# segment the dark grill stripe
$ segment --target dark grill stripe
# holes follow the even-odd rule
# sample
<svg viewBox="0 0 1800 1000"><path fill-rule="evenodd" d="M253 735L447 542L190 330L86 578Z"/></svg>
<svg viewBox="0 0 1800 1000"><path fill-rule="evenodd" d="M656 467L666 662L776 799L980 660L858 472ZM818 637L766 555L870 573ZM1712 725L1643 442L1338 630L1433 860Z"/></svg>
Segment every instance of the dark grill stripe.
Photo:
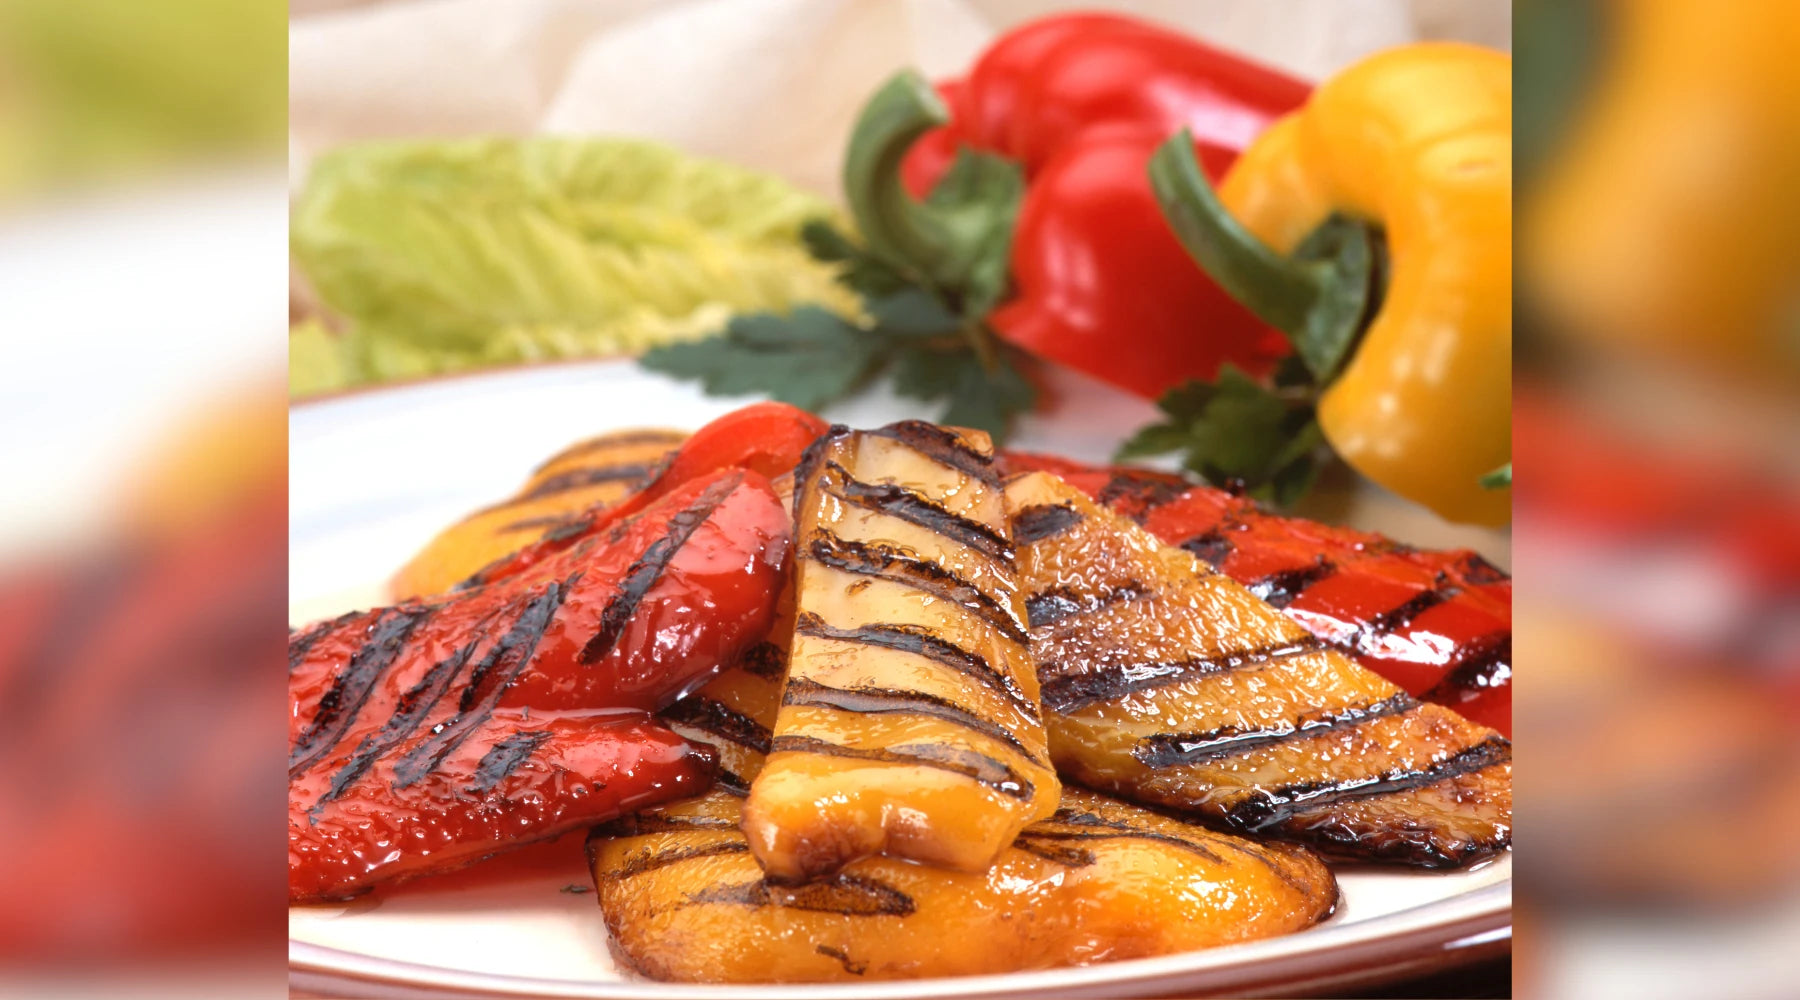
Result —
<svg viewBox="0 0 1800 1000"><path fill-rule="evenodd" d="M1012 521L1015 540L1022 545L1037 543L1066 531L1083 520L1083 515L1072 506L1064 504L1040 504L1025 507L1013 516Z"/></svg>
<svg viewBox="0 0 1800 1000"><path fill-rule="evenodd" d="M1025 835L1040 841L1100 841L1126 839L1147 841L1169 845L1200 855L1214 863L1222 863L1224 859L1209 849L1181 838L1157 832L1120 826L1107 831L1092 830L1068 831L1033 829Z"/></svg>
<svg viewBox="0 0 1800 1000"><path fill-rule="evenodd" d="M1361 627L1360 634L1364 636L1385 634L1393 632L1408 625L1427 611L1457 596L1462 591L1440 575L1434 586L1420 592L1398 606L1373 616Z"/></svg>
<svg viewBox="0 0 1800 1000"><path fill-rule="evenodd" d="M364 706L381 676L389 669L405 648L406 640L418 626L430 617L434 609L426 605L388 609L370 627L368 640L350 659L318 704L314 717L297 739L289 757L289 779L294 780L325 758L342 738Z"/></svg>
<svg viewBox="0 0 1800 1000"><path fill-rule="evenodd" d="M680 444L688 436L681 431L649 429L609 434L573 445L547 459L534 469L534 473L564 461L593 453L627 449L646 445L663 444L672 449Z"/></svg>
<svg viewBox="0 0 1800 1000"><path fill-rule="evenodd" d="M803 736L781 735L773 740L773 752L798 752L892 764L927 767L959 774L1010 797L1029 800L1034 790L1033 784L1002 761L971 751L935 744L905 744L883 749L861 749Z"/></svg>
<svg viewBox="0 0 1800 1000"><path fill-rule="evenodd" d="M844 540L827 531L819 530L806 553L814 562L845 572L895 582L962 606L1008 638L1023 645L1029 638L1011 610L938 563L908 551Z"/></svg>
<svg viewBox="0 0 1800 1000"><path fill-rule="evenodd" d="M917 626L877 624L850 629L839 629L827 624L815 614L803 611L797 618L795 629L797 635L869 645L921 656L966 675L1008 698L1033 717L1037 717L1037 708L1013 678L984 659Z"/></svg>
<svg viewBox="0 0 1800 1000"><path fill-rule="evenodd" d="M554 514L522 519L499 526L493 532L497 534L542 529L552 530L578 524L584 529L591 523L585 515ZM543 540L551 532L547 531L538 540Z"/></svg>
<svg viewBox="0 0 1800 1000"><path fill-rule="evenodd" d="M570 590L580 581L579 572L560 583L550 583L543 593L527 601L508 632L493 645L471 673L454 717L434 727L432 736L402 757L396 764L394 788L405 788L423 779L488 720L504 693L530 663L538 644Z"/></svg>
<svg viewBox="0 0 1800 1000"><path fill-rule="evenodd" d="M1096 503L1108 508L1121 508L1122 512L1140 516L1150 509L1170 501L1187 490L1191 486L1177 476L1137 470L1119 470L1114 472L1096 496Z"/></svg>
<svg viewBox="0 0 1800 1000"><path fill-rule="evenodd" d="M953 469L995 488L1001 486L1001 477L994 465L992 456L972 448L958 435L938 425L922 421L911 420L895 423L866 433L872 436L895 440L924 455L937 463Z"/></svg>
<svg viewBox="0 0 1800 1000"><path fill-rule="evenodd" d="M394 712L377 733L362 739L351 759L334 775L330 784L309 813L309 819L315 820L325 804L339 797L363 777L379 758L403 744L428 717L477 648L485 640L487 628L494 616L490 614L482 619L472 630L476 637L433 666L424 677L398 699Z"/></svg>
<svg viewBox="0 0 1800 1000"><path fill-rule="evenodd" d="M1238 829L1254 833L1278 827L1303 814L1315 813L1349 802L1410 791L1509 762L1511 758L1511 743L1496 735L1474 744L1431 766L1416 770L1392 772L1375 777L1347 779L1334 782L1303 782L1257 791L1248 797L1223 809L1221 817Z"/></svg>
<svg viewBox="0 0 1800 1000"><path fill-rule="evenodd" d="M1238 756L1291 741L1308 738L1414 710L1419 703L1403 691L1391 697L1372 704L1304 717L1297 722L1279 728L1249 729L1226 727L1199 733L1161 734L1140 740L1132 754L1139 762L1152 769L1168 768Z"/></svg>
<svg viewBox="0 0 1800 1000"><path fill-rule="evenodd" d="M769 730L755 719L734 709L722 702L699 695L691 695L676 702L660 714L665 720L683 725L758 753L768 754L772 735Z"/></svg>
<svg viewBox="0 0 1800 1000"><path fill-rule="evenodd" d="M1222 569L1224 563L1235 550L1235 545L1220 529L1216 528L1186 540L1179 547L1206 563L1216 570Z"/></svg>
<svg viewBox="0 0 1800 1000"><path fill-rule="evenodd" d="M1111 588L1090 597L1079 595L1065 588L1050 588L1030 596L1026 602L1028 621L1033 629L1042 628L1073 616L1091 614L1116 604L1152 596L1152 591L1134 581L1123 586Z"/></svg>
<svg viewBox="0 0 1800 1000"><path fill-rule="evenodd" d="M1068 808L1060 808L1047 820L1028 829L1033 836L1060 839L1092 839L1103 836L1124 836L1159 841L1189 850L1214 863L1222 863L1222 858L1204 845L1182 838L1152 830L1148 830L1092 813L1083 812Z"/></svg>
<svg viewBox="0 0 1800 1000"><path fill-rule="evenodd" d="M1066 714L1098 703L1109 702L1129 694L1172 685L1201 676L1275 661L1294 656L1318 652L1328 647L1316 639L1309 638L1232 653L1171 663L1137 664L1099 668L1085 674L1060 674L1066 668L1055 662L1040 664L1039 675L1042 682L1042 703L1046 711Z"/></svg>
<svg viewBox="0 0 1800 1000"><path fill-rule="evenodd" d="M346 627L356 619L368 613L364 611L355 611L340 616L334 619L316 623L304 631L297 633L290 632L288 643L288 671L291 675L304 663L313 646L325 637Z"/></svg>
<svg viewBox="0 0 1800 1000"><path fill-rule="evenodd" d="M765 680L778 681L785 677L788 657L785 649L773 642L764 641L751 646L739 659L736 666L757 677Z"/></svg>
<svg viewBox="0 0 1800 1000"><path fill-rule="evenodd" d="M707 858L748 853L749 849L747 842L740 840L727 840L712 844L637 855L627 858L622 865L607 872L608 878L621 880L689 861Z"/></svg>
<svg viewBox="0 0 1800 1000"><path fill-rule="evenodd" d="M647 478L655 466L640 463L577 468L563 471L542 480L526 491L487 510L499 510L556 495L604 484L641 482Z"/></svg>
<svg viewBox="0 0 1800 1000"><path fill-rule="evenodd" d="M1482 636L1468 644L1457 661L1431 690L1422 696L1424 700L1453 706L1511 680L1512 638L1510 631Z"/></svg>
<svg viewBox="0 0 1800 1000"><path fill-rule="evenodd" d="M694 502L671 518L665 533L650 544L632 564L620 583L620 589L610 599L602 611L595 632L581 650L578 661L591 666L612 651L645 596L655 585L679 551L698 529L742 482L742 475L724 478L708 487Z"/></svg>
<svg viewBox="0 0 1800 1000"><path fill-rule="evenodd" d="M1089 849L1052 842L1046 843L1036 840L1030 832L1019 835L1012 847L1068 868L1079 868L1091 866L1096 860L1095 854Z"/></svg>
<svg viewBox="0 0 1800 1000"><path fill-rule="evenodd" d="M741 799L749 796L750 782L741 776L719 765L716 769L714 788Z"/></svg>
<svg viewBox="0 0 1800 1000"><path fill-rule="evenodd" d="M1510 581L1509 575L1478 554L1470 553L1461 560L1458 569L1463 581L1472 586L1487 585Z"/></svg>
<svg viewBox="0 0 1800 1000"><path fill-rule="evenodd" d="M821 478L820 484L846 501L861 508L900 519L974 550L996 561L1010 565L1015 556L1011 545L1004 535L983 523L953 512L925 496L897 484L885 483L867 483L856 479L841 465L828 462L825 473L831 481Z"/></svg>
<svg viewBox="0 0 1800 1000"><path fill-rule="evenodd" d="M876 879L844 873L829 878L782 888L772 895L768 880L760 879L752 882L714 886L693 894L676 906L715 904L729 904L762 907L774 906L807 911L835 913L845 916L909 916L915 912L916 905L912 898L898 889Z"/></svg>
<svg viewBox="0 0 1800 1000"><path fill-rule="evenodd" d="M483 755L476 768L473 781L468 790L474 794L486 794L526 762L552 735L549 730L516 731L516 732L495 744Z"/></svg>
<svg viewBox="0 0 1800 1000"><path fill-rule="evenodd" d="M1285 609L1308 588L1332 576L1337 570L1336 565L1321 557L1313 564L1269 574L1249 584L1248 589L1256 596L1277 609Z"/></svg>
<svg viewBox="0 0 1800 1000"><path fill-rule="evenodd" d="M973 731L1007 745L1027 759L1039 763L1037 756L1011 732L999 723L969 711L947 700L923 692L884 688L862 687L847 689L834 688L803 678L796 677L789 680L782 701L783 705L826 707L859 714L909 714L926 716Z"/></svg>
<svg viewBox="0 0 1800 1000"><path fill-rule="evenodd" d="M740 828L737 822L718 817L704 816L675 816L652 811L637 814L598 828L608 836L620 837L673 832L706 831L735 831Z"/></svg>

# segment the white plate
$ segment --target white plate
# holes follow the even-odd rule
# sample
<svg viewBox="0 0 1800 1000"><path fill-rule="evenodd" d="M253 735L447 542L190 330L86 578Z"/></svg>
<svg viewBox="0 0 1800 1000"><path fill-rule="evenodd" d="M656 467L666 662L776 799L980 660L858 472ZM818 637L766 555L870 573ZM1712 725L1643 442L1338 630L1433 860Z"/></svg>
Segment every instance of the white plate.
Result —
<svg viewBox="0 0 1800 1000"><path fill-rule="evenodd" d="M428 880L368 903L290 910L290 962L293 985L373 996L731 997L736 998L913 997L1108 996L1159 993L1290 994L1396 978L1505 952L1511 940L1511 856L1467 872L1431 873L1368 869L1340 869L1342 904L1329 921L1297 935L1205 951L1049 972L826 987L702 988L642 981L616 967L593 895L562 890L587 884L578 838L445 880ZM690 387L640 372L628 362L589 362L466 376L296 405L290 419L290 619L296 624L382 600L381 583L441 527L468 510L508 494L541 459L579 437L630 426L696 427L741 402L702 398ZM1056 406L1023 422L1014 445L1101 460L1129 430L1155 417L1148 404L1065 374L1053 385ZM870 393L827 415L865 426L926 413L884 394ZM1391 531L1418 523L1387 499L1359 496L1348 508L1359 525ZM1399 535L1422 544L1472 543L1494 554L1493 536Z"/></svg>

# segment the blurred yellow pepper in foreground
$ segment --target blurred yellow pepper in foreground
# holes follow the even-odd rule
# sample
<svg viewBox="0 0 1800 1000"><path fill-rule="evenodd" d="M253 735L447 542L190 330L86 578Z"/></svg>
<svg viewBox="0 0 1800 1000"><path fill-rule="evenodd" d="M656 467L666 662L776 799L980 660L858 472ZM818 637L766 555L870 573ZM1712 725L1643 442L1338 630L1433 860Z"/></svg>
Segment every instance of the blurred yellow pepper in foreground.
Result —
<svg viewBox="0 0 1800 1000"><path fill-rule="evenodd" d="M1455 521L1497 526L1510 520L1511 488L1484 489L1483 476L1510 461L1512 86L1509 55L1462 44L1422 43L1378 53L1323 84L1302 109L1276 122L1249 147L1222 181L1216 200L1174 142L1160 152L1151 172L1174 230L1211 275L1266 321L1286 331L1322 390L1317 411L1320 428L1335 451L1366 477ZM1389 260L1385 296L1370 319L1383 265L1363 230L1343 220L1378 225L1385 234Z"/></svg>

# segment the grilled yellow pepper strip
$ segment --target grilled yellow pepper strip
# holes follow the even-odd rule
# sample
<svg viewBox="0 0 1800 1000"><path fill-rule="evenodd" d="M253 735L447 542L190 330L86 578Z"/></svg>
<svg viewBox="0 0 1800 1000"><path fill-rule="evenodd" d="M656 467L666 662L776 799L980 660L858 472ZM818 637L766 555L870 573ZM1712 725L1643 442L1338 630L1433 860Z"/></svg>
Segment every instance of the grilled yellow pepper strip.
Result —
<svg viewBox="0 0 1800 1000"><path fill-rule="evenodd" d="M1510 518L1510 489L1485 489L1479 480L1510 459L1511 329L1511 58L1503 53L1456 43L1423 43L1380 52L1323 84L1303 108L1271 126L1240 157L1214 195L1193 161L1191 142L1177 136L1152 161L1152 179L1177 235L1214 278L1260 316L1286 331L1324 388L1317 407L1320 426L1331 447L1362 474L1452 520L1499 526ZM1385 230L1391 264L1385 298L1372 320L1358 313L1368 294L1368 270L1292 258L1334 216L1363 220ZM1347 362L1340 360L1360 329L1362 338Z"/></svg>

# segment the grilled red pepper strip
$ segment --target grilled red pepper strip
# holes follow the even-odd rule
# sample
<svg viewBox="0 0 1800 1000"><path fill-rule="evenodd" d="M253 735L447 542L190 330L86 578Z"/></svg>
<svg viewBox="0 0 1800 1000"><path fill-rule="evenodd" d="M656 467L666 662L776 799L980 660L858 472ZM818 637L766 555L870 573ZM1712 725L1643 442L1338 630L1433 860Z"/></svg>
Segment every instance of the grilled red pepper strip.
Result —
<svg viewBox="0 0 1800 1000"><path fill-rule="evenodd" d="M745 469L770 479L793 471L803 450L827 430L830 425L811 414L785 403L765 402L743 407L713 420L687 438L644 487L612 507L578 512L548 528L540 541L488 565L459 586L465 588L486 584L521 572L567 548L577 540L638 513L652 503L699 478L730 469Z"/></svg>
<svg viewBox="0 0 1800 1000"><path fill-rule="evenodd" d="M445 599L359 612L304 630L290 638L290 891L295 900L340 895L391 879L454 868L514 844L554 835L646 804L695 793L710 780L710 765L641 714L665 706L763 637L771 622L789 545L789 520L763 476L732 470L695 480L632 516L577 539L516 575Z"/></svg>
<svg viewBox="0 0 1800 1000"><path fill-rule="evenodd" d="M1471 550L1421 551L1376 534L1267 513L1246 497L1150 470L1090 466L1049 456L1012 452L1001 457L1008 473L1042 470L1058 475L1105 505L1138 521L1165 542L1185 548L1246 586L1318 636L1415 696L1441 704L1510 736L1511 706L1511 578Z"/></svg>
<svg viewBox="0 0 1800 1000"><path fill-rule="evenodd" d="M1190 378L1213 379L1224 362L1260 376L1289 351L1288 341L1196 271L1164 221L1146 171L1154 148L1184 126L1192 131L1200 160L1210 173L1220 175L1263 127L1305 102L1311 88L1303 82L1167 29L1116 15L1076 14L1049 17L1004 34L982 55L966 80L940 86L951 120L917 138L900 168L900 178L916 197L929 191L950 163L944 149L958 144L1018 161L1030 181L1013 232L1009 263L1016 295L985 319L1001 337L1021 348L1151 398ZM865 219L880 195L849 186L846 194L868 236Z"/></svg>

